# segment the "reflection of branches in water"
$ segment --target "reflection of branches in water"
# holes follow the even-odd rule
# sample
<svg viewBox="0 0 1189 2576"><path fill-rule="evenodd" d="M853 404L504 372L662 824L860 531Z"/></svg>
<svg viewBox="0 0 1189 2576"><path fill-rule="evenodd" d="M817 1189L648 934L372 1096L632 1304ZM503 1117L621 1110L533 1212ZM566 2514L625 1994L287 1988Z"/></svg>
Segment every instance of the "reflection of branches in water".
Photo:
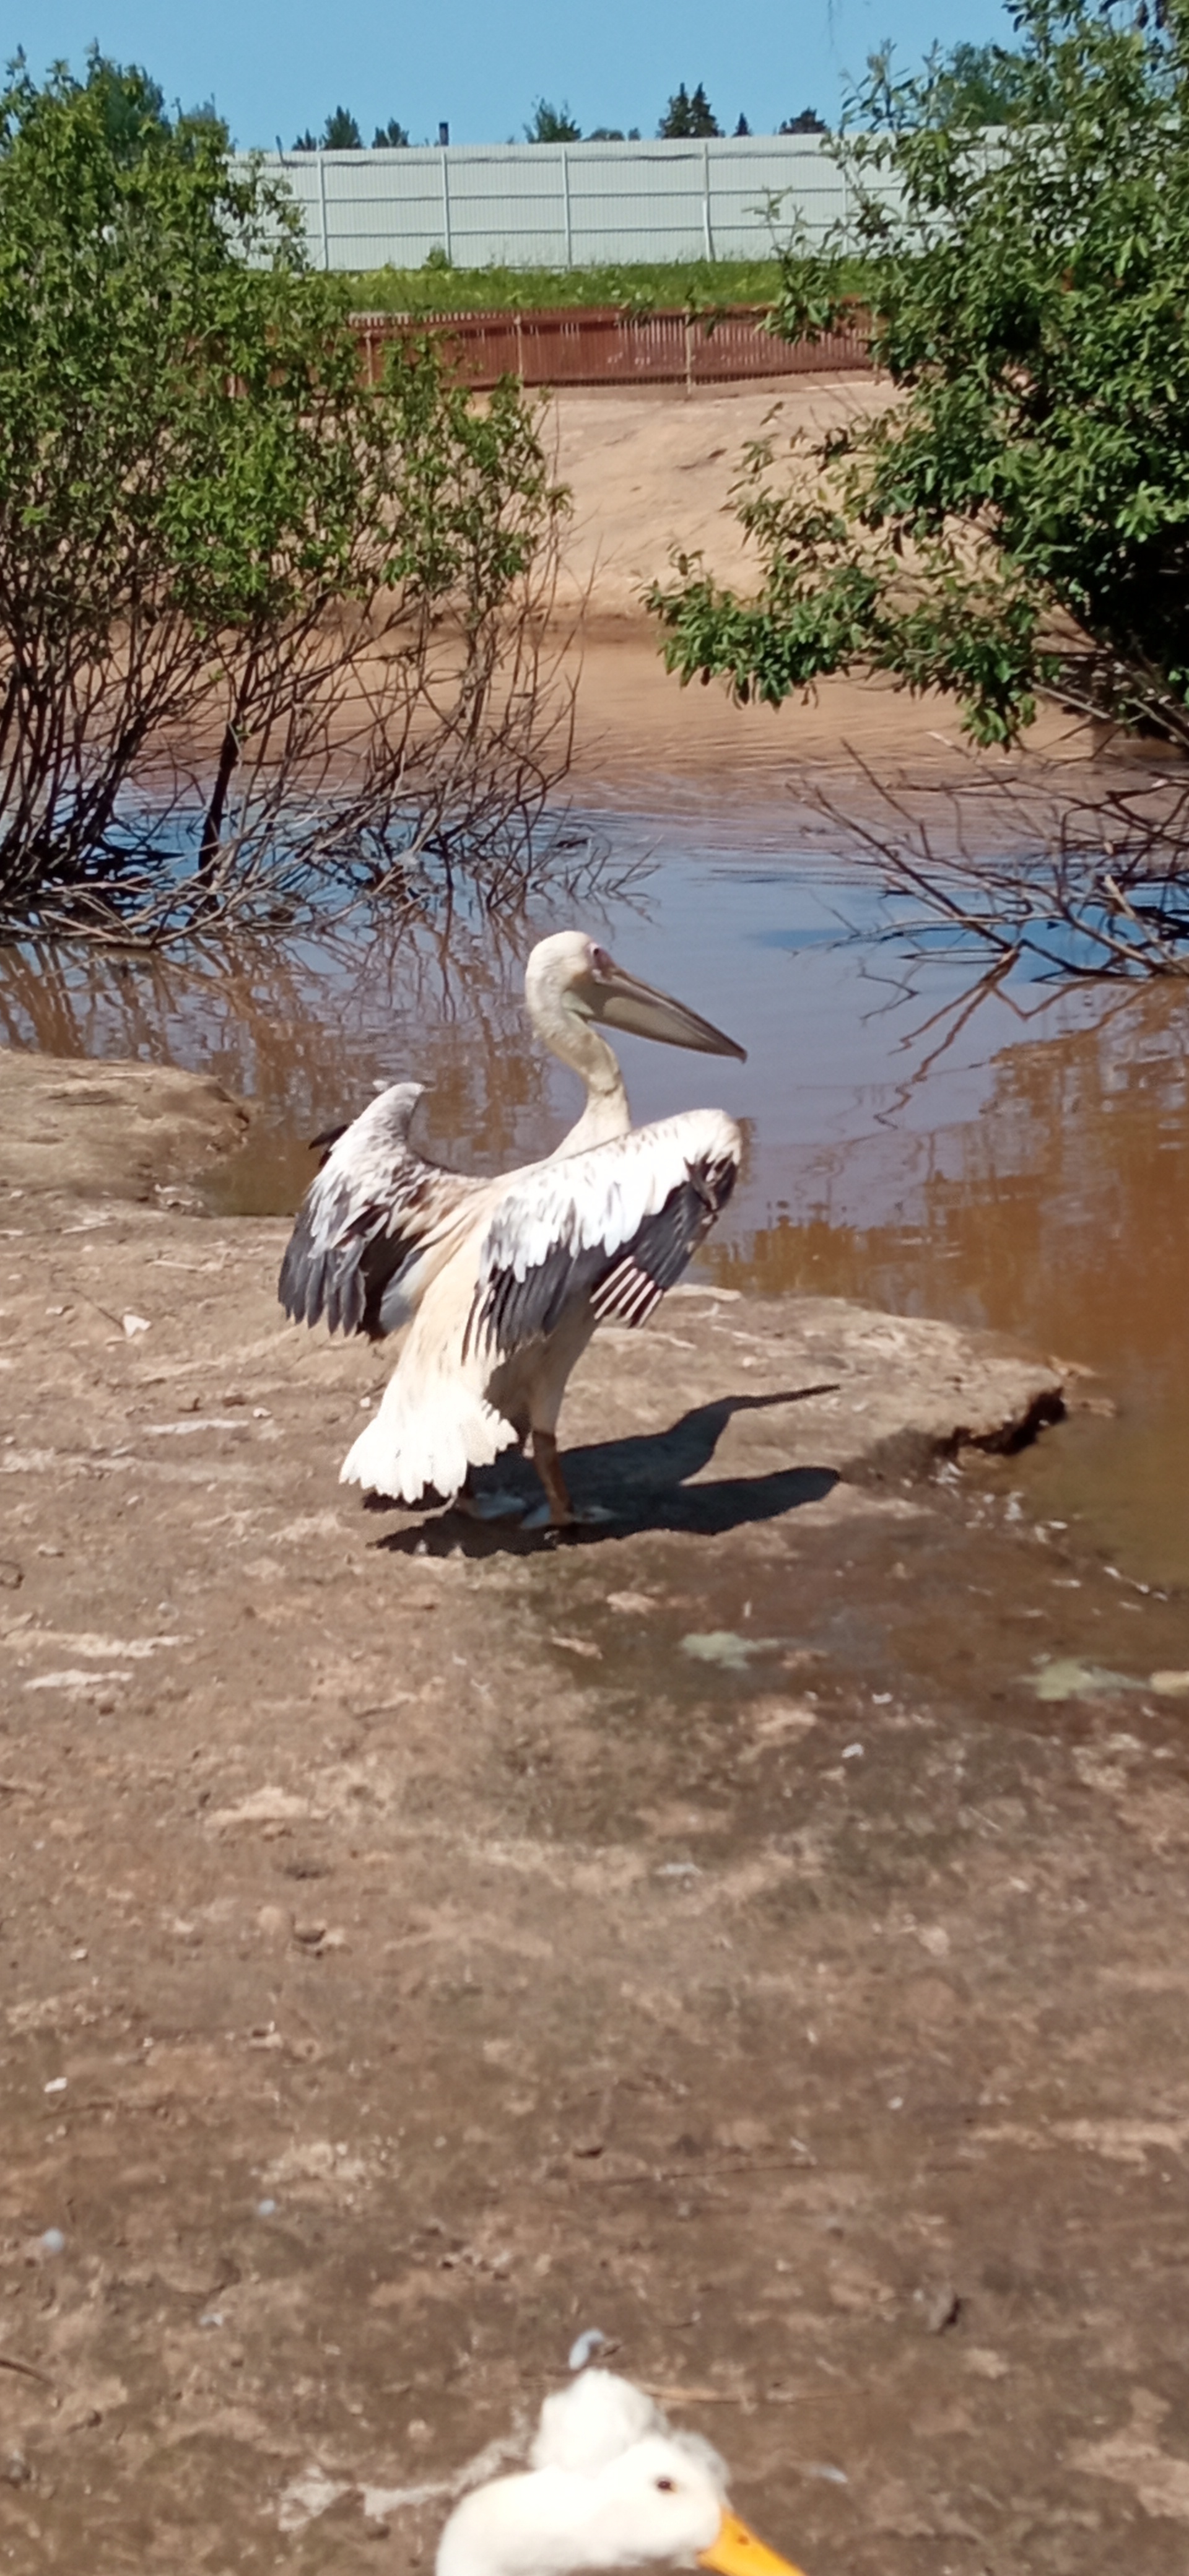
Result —
<svg viewBox="0 0 1189 2576"><path fill-rule="evenodd" d="M549 1073L524 1020L523 965L533 940L558 924L556 907L491 914L456 900L449 922L394 922L365 911L314 938L207 935L182 951L140 950L124 956L45 942L0 949L0 1037L62 1056L122 1057L180 1064L216 1075L233 1091L254 1101L271 1136L307 1137L320 1125L363 1107L375 1082L416 1076L431 1091L423 1114L439 1150L505 1161L550 1131ZM602 900L584 902L582 918L598 930L606 925L605 901L628 890L640 904L642 871L621 867L605 872Z"/></svg>
<svg viewBox="0 0 1189 2576"><path fill-rule="evenodd" d="M577 672L556 610L564 495L548 481L528 416L529 450L481 480L445 409L435 450L438 564L414 535L419 501L394 548L390 506L398 494L372 480L332 582L288 564L289 600L217 632L187 623L151 552L139 614L114 619L82 649L29 670L19 642L0 640L5 716L0 741L0 937L77 936L114 948L187 940L208 929L319 927L365 893L406 918L432 918L462 890L492 911L522 902L583 857L548 805L571 764ZM398 435L387 461L399 473L419 470Z"/></svg>
<svg viewBox="0 0 1189 2576"><path fill-rule="evenodd" d="M1062 764L1033 764L1023 776L1005 778L970 755L969 775L962 782L891 789L853 749L850 756L870 795L877 820L821 785L804 789L808 802L842 829L852 856L872 864L898 909L885 935L907 942L918 956L937 956L939 937L949 930L963 951L990 952L993 963L982 988L993 991L1017 965L1059 980L1189 976L1189 783L1168 771L1079 794Z"/></svg>
<svg viewBox="0 0 1189 2576"><path fill-rule="evenodd" d="M707 1263L721 1285L778 1293L793 1288L847 1295L905 1312L936 1312L1037 1337L1040 1346L1101 1363L1110 1352L1131 1353L1151 1385L1184 1339L1184 1281L1189 1265L1189 1049L1186 1044L1187 995L1167 981L1049 996L1045 1009L1066 1021L996 1048L985 1093L962 1114L941 1099L927 1126L917 1119L874 1146L869 1131L830 1141L800 1157L790 1211L741 1238L712 1240Z"/></svg>

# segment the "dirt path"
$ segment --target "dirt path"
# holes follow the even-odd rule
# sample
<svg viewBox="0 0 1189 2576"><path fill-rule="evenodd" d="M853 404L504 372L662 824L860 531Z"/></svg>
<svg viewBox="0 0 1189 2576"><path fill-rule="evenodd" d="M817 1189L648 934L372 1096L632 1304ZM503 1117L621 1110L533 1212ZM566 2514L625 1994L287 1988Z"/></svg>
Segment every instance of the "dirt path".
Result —
<svg viewBox="0 0 1189 2576"><path fill-rule="evenodd" d="M81 2576L422 2568L461 2465L533 2410L584 2326L733 2460L739 2505L814 2576L1168 2575L1187 2524L1183 1880L1189 1813L1183 1702L1149 1676L1189 1665L1185 1606L1128 1589L1017 1517L1010 1458L936 1462L958 1428L988 1432L1052 1404L1054 1371L823 1303L676 1298L647 1337L599 1344L566 1420L580 1488L630 1494L628 1517L569 1545L361 1508L335 1481L378 1363L281 1325L272 1292L283 1227L29 1188L0 1196L5 1411L0 1585L4 2160L0 2186L0 2567Z"/></svg>

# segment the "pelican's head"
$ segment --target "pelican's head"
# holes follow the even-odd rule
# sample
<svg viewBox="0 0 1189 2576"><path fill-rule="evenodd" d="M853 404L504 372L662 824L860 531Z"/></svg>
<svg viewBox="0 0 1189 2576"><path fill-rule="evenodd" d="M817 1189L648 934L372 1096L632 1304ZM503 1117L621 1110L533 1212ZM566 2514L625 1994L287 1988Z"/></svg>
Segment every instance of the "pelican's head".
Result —
<svg viewBox="0 0 1189 2576"><path fill-rule="evenodd" d="M725 2465L699 2437L672 2432L649 2398L607 2373L591 2372L571 2390L546 2403L530 2473L493 2480L464 2499L449 2519L439 2545L436 2576L578 2576L578 2571L660 2567L706 2568L721 2576L798 2576L798 2571L770 2551L728 2508ZM561 2419L578 2399L573 2427Z"/></svg>
<svg viewBox="0 0 1189 2576"><path fill-rule="evenodd" d="M566 930L536 944L526 966L525 987L530 1014L542 1029L559 1013L687 1049L745 1060L746 1050L680 1002L648 986L619 967L605 948L585 933Z"/></svg>

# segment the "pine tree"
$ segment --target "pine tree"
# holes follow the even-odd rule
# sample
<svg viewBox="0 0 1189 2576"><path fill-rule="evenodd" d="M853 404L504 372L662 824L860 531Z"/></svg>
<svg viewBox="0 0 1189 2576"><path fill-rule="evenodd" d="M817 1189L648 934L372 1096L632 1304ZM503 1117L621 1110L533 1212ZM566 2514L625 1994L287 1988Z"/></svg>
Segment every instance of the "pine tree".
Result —
<svg viewBox="0 0 1189 2576"><path fill-rule="evenodd" d="M683 83L671 98L658 128L658 136L663 139L697 139L720 136L722 130L711 108L704 85L700 82L691 96Z"/></svg>
<svg viewBox="0 0 1189 2576"><path fill-rule="evenodd" d="M328 150L357 150L362 148L362 136L356 117L344 107L339 106L328 116L321 140L321 148Z"/></svg>
<svg viewBox="0 0 1189 2576"><path fill-rule="evenodd" d="M567 101L563 101L559 109L542 97L534 102L532 120L524 128L526 140L533 143L567 143L581 140L581 128L572 117Z"/></svg>

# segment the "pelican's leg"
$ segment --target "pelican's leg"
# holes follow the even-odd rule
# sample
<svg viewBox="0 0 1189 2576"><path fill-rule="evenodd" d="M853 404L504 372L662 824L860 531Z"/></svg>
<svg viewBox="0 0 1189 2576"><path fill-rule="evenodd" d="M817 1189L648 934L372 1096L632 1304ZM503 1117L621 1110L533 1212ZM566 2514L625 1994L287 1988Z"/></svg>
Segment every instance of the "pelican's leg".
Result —
<svg viewBox="0 0 1189 2576"><path fill-rule="evenodd" d="M570 1526L574 1522L575 1514L560 1462L557 1438L553 1431L534 1425L532 1433L532 1447L533 1463L544 1487L549 1507L549 1525L556 1527Z"/></svg>

